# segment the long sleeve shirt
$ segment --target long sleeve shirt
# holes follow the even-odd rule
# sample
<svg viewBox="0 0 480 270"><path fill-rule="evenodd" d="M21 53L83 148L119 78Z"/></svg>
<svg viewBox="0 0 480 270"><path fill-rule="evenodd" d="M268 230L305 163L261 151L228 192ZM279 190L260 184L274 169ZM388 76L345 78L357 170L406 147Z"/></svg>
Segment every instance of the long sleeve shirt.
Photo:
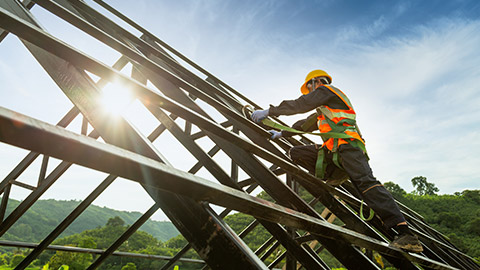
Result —
<svg viewBox="0 0 480 270"><path fill-rule="evenodd" d="M348 107L338 96L322 85L320 85L317 89L306 95L303 95L294 100L284 100L277 106L270 105L269 112L269 116L290 115L295 115L293 114L303 113L314 110L323 105L335 109L348 109ZM316 117L317 113L311 115L306 119L300 120L295 123L292 128L303 131L311 132L317 129L316 125L311 125L307 127L301 127L305 122L312 117ZM290 132L282 131L282 136L292 136L296 134Z"/></svg>

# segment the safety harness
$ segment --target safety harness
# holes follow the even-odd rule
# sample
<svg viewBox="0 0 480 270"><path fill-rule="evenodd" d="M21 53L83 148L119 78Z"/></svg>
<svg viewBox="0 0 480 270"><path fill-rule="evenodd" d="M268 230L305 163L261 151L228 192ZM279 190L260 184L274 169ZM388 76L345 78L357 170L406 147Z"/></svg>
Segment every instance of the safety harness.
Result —
<svg viewBox="0 0 480 270"><path fill-rule="evenodd" d="M343 139L357 140L358 139L348 134L337 132L333 130L325 133L310 132L300 131L287 126L282 125L275 122L267 118L262 120L262 123L266 126L276 129L280 130L284 130L292 133L301 134L309 134L313 135L320 136L324 142L333 139L334 141L333 145L337 147L332 148L333 155L333 159L336 166L343 170L343 168L341 165L338 154L338 140ZM326 148L325 147L325 142L319 150L316 166L316 177L323 179L325 174L326 165L325 154L324 152ZM353 146L362 149L363 152L366 153L366 149L364 143L355 143L355 141L348 142Z"/></svg>
<svg viewBox="0 0 480 270"><path fill-rule="evenodd" d="M338 149L341 144L348 144L361 149L366 155L366 150L364 142L358 130L359 130L356 124L356 115L350 102L346 95L340 90L330 85L324 84L324 86L340 98L349 109L334 109L327 106L321 106L317 109L318 117L317 124L321 134L326 134L321 138L329 137L326 141L324 138L324 143L318 153L316 168L316 176L323 179L325 176L326 165L325 156L325 151L330 151L334 154L332 160L336 166L342 169L340 158L338 154ZM339 136L336 134L343 134L343 136Z"/></svg>
<svg viewBox="0 0 480 270"><path fill-rule="evenodd" d="M354 137L347 134L341 133L337 133L332 131L327 133L320 133L300 131L287 126L282 125L275 122L269 119L265 119L261 121L265 125L275 129L284 130L292 133L301 134L309 134L314 135L321 136L324 141L326 141L329 139L351 139ZM322 144L322 147L318 150L318 155L316 165L316 177L323 179L325 174L327 163L325 157L325 149ZM369 212L369 217L365 217L363 213L363 209L364 201L362 200L360 205L359 214L360 218L365 221L370 221L374 216L374 212L371 208ZM340 166L338 151L334 151L333 154L333 159L336 166L343 171L345 170ZM356 145L366 154L365 147L363 143ZM351 140L350 144L354 145Z"/></svg>
<svg viewBox="0 0 480 270"><path fill-rule="evenodd" d="M325 179L327 164L326 155L327 151L333 152L332 160L337 167L344 172L338 152L339 146L343 144L349 144L362 150L364 154L368 157L364 142L356 122L356 114L347 96L340 90L331 85L323 84L324 86L340 98L349 109L334 109L327 106L321 106L317 108L317 123L320 133L299 131L295 129L276 123L269 119L262 120L263 124L270 127L298 134L310 134L320 136L324 142L318 152L315 170L315 176L321 179ZM363 215L363 199L360 209L360 217L364 220L368 221L373 218L374 212L370 208L370 215L367 219ZM301 127L308 126L313 123L306 123Z"/></svg>
<svg viewBox="0 0 480 270"><path fill-rule="evenodd" d="M317 108L317 125L320 133L308 132L301 131L276 123L269 119L261 120L264 125L277 129L299 134L310 134L320 136L324 142L321 148L319 149L315 171L315 176L324 179L327 163L325 157L327 150L333 153L332 160L337 167L343 170L338 152L339 146L347 143L362 150L368 157L363 139L356 124L356 115L349 100L342 91L330 85L323 84L323 86L330 90L342 100L349 109L333 109L327 106L321 106ZM313 123L306 123L302 127L309 126Z"/></svg>

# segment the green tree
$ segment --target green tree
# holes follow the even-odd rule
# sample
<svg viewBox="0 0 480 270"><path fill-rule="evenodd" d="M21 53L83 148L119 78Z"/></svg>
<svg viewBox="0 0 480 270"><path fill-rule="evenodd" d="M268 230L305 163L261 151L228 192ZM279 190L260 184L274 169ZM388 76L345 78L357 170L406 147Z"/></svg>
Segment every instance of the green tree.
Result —
<svg viewBox="0 0 480 270"><path fill-rule="evenodd" d="M78 246L84 248L92 248L92 249L97 247L97 245L93 238L91 237L82 237L78 242Z"/></svg>
<svg viewBox="0 0 480 270"><path fill-rule="evenodd" d="M478 217L474 219L467 223L467 231L470 233L475 234L479 236L480 236L480 217Z"/></svg>
<svg viewBox="0 0 480 270"><path fill-rule="evenodd" d="M131 262L128 263L121 268L121 270L136 270L137 268L135 264Z"/></svg>
<svg viewBox="0 0 480 270"><path fill-rule="evenodd" d="M415 189L412 194L419 195L436 195L436 192L440 191L439 190L435 185L436 184L430 183L428 182L426 177L420 176L416 176L418 177L414 177L411 181Z"/></svg>
<svg viewBox="0 0 480 270"><path fill-rule="evenodd" d="M85 269L92 263L93 259L92 255L90 254L77 253L73 252L57 251L52 257L48 263L51 269L57 269L64 265L68 265L70 270L80 270Z"/></svg>
<svg viewBox="0 0 480 270"><path fill-rule="evenodd" d="M0 263L1 263L0 265L9 265L11 257L10 256L8 253L4 253L0 255Z"/></svg>
<svg viewBox="0 0 480 270"><path fill-rule="evenodd" d="M26 256L19 254L17 254L13 256L11 260L10 266L12 267L16 267L25 257Z"/></svg>
<svg viewBox="0 0 480 270"><path fill-rule="evenodd" d="M461 195L466 199L474 202L478 204L480 204L480 190L465 190L461 192Z"/></svg>
<svg viewBox="0 0 480 270"><path fill-rule="evenodd" d="M398 185L393 182L389 181L389 182L384 183L384 187L393 195L395 199L397 199L401 198L407 194L407 192Z"/></svg>
<svg viewBox="0 0 480 270"><path fill-rule="evenodd" d="M110 218L107 222L106 226L123 226L125 225L125 221L118 216L113 217L115 218Z"/></svg>
<svg viewBox="0 0 480 270"><path fill-rule="evenodd" d="M14 235L22 239L29 240L33 240L32 229L28 224L20 223L19 225L13 226L9 232L13 235Z"/></svg>
<svg viewBox="0 0 480 270"><path fill-rule="evenodd" d="M460 216L458 213L446 212L440 212L438 215L438 223L448 228L456 228L461 226L462 225L462 221Z"/></svg>
<svg viewBox="0 0 480 270"><path fill-rule="evenodd" d="M449 235L448 233L448 238L451 242L453 244L459 249L463 251L467 250L467 246L466 245L462 239L463 238L458 236L454 233L450 233Z"/></svg>
<svg viewBox="0 0 480 270"><path fill-rule="evenodd" d="M182 235L175 236L177 237L172 238L165 243L166 247L176 249L180 249L184 247L188 242L186 240Z"/></svg>
<svg viewBox="0 0 480 270"><path fill-rule="evenodd" d="M151 235L145 232L141 231L137 231L128 239L124 245L128 246L129 251L130 250L141 250L145 249L150 246L159 246L160 242L155 238Z"/></svg>

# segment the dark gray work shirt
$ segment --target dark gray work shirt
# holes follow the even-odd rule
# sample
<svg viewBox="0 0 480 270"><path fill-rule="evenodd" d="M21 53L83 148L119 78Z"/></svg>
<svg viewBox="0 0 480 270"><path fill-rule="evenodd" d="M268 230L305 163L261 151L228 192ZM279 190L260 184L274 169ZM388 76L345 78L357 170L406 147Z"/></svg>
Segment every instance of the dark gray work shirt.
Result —
<svg viewBox="0 0 480 270"><path fill-rule="evenodd" d="M269 112L269 116L291 115L308 112L313 110L323 105L335 109L349 109L347 105L334 93L324 86L321 85L307 95L303 95L294 100L284 100L277 106L270 105ZM316 112L306 119L300 120L295 123L292 128L309 132L313 131L317 129L316 125L311 125L302 129L302 125L309 119L312 117L318 117ZM293 133L282 131L282 136L292 136L296 134Z"/></svg>

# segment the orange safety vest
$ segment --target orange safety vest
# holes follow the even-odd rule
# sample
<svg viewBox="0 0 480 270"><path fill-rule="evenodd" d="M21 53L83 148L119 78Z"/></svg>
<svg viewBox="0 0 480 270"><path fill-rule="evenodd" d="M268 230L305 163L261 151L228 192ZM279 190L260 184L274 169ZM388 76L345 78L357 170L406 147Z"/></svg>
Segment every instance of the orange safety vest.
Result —
<svg viewBox="0 0 480 270"><path fill-rule="evenodd" d="M361 148L365 149L365 141L362 139L356 126L356 114L347 96L340 90L330 85L323 84L323 86L330 90L336 95L347 105L348 109L334 109L327 106L321 106L316 110L322 113L317 118L317 122L320 133L327 135L330 133L343 133L351 137L342 139L343 138L327 137L322 146L335 153L340 145L350 143L354 146L359 146L358 143L362 143Z"/></svg>

